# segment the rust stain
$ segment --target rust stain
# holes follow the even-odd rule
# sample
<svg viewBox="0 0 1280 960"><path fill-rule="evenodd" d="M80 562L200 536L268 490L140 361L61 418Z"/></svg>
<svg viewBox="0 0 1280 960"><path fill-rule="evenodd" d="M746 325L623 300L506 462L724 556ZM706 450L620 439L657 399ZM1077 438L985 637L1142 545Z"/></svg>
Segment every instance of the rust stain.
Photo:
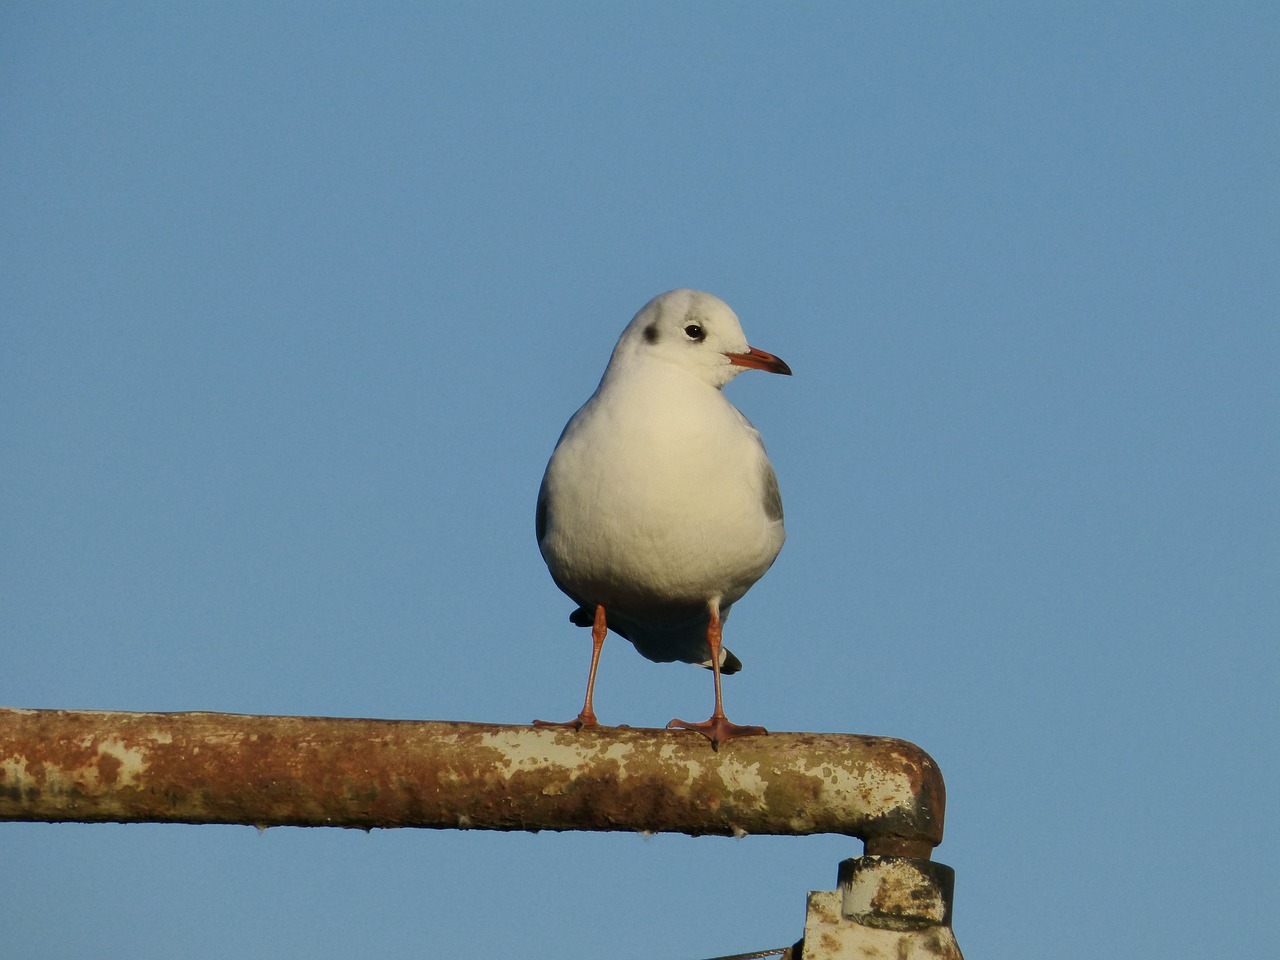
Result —
<svg viewBox="0 0 1280 960"><path fill-rule="evenodd" d="M123 763L119 758L110 754L104 753L97 756L96 763L99 778L104 784L114 785L119 778L119 774Z"/></svg>

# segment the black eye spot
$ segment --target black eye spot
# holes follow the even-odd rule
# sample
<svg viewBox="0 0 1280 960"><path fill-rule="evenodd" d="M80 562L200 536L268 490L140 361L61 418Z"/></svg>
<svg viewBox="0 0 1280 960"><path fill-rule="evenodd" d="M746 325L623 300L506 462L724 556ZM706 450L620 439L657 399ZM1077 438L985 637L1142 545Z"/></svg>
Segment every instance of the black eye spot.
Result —
<svg viewBox="0 0 1280 960"><path fill-rule="evenodd" d="M705 339L706 333L702 326L697 323L689 323L684 328L684 332L689 339L695 342L701 342Z"/></svg>
<svg viewBox="0 0 1280 960"><path fill-rule="evenodd" d="M656 343L659 338L659 328L656 321L644 327L643 334L644 338L647 343L652 344Z"/></svg>

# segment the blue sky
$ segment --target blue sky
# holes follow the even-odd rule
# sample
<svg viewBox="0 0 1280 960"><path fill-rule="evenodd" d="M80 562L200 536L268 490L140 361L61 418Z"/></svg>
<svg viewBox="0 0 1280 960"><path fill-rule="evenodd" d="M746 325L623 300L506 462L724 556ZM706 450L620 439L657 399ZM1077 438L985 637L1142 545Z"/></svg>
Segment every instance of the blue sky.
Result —
<svg viewBox="0 0 1280 960"><path fill-rule="evenodd" d="M726 392L763 433L782 485L789 539L775 567L735 609L725 637L746 667L724 685L730 717L778 729L874 733L913 739L937 758L949 786L947 837L935 856L957 869L955 932L970 957L1261 956L1274 944L1277 638L1280 634L1278 147L1280 14L1273 4L904 4L82 5L9 3L0 17L0 437L0 702L12 706L366 716L522 723L577 711L590 645L546 573L533 540L533 498L560 426L593 389L620 329L649 297L677 285L708 289L734 306L752 343L786 359L795 377L741 376ZM801 934L806 890L834 888L836 864L860 847L839 837L730 839L157 826L5 825L0 928L15 959L442 956L705 957L790 943ZM647 726L710 710L706 672L645 661L617 638L605 646L596 702L602 721Z"/></svg>

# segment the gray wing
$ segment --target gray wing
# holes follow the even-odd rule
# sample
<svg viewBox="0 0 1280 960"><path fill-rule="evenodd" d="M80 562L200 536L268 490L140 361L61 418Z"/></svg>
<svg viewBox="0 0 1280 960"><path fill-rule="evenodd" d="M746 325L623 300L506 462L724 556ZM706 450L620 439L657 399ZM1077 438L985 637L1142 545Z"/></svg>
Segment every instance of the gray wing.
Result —
<svg viewBox="0 0 1280 960"><path fill-rule="evenodd" d="M783 519L783 507L780 491L775 472L768 458L762 438L746 416L734 407L734 412L737 413L743 426L754 440L759 450L762 475L761 479L763 490L762 508L768 520L780 523Z"/></svg>
<svg viewBox="0 0 1280 960"><path fill-rule="evenodd" d="M783 508L781 496L775 472L767 458L762 460L763 481L764 491L762 504L766 517L772 521L779 522L783 520Z"/></svg>
<svg viewBox="0 0 1280 960"><path fill-rule="evenodd" d="M543 481L540 485L537 500L535 519L536 539L540 545L547 530L547 516L548 508L545 475Z"/></svg>

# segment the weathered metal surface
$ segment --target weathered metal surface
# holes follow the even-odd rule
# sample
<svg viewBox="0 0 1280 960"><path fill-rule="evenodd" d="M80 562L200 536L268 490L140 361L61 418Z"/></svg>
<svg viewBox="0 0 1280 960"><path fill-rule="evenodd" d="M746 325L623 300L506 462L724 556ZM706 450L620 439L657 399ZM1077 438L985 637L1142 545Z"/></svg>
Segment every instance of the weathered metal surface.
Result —
<svg viewBox="0 0 1280 960"><path fill-rule="evenodd" d="M850 960L891 957L900 960L964 960L951 927L954 872L948 866L924 859L867 856L840 863L839 890L811 892L809 898L804 937L795 953L797 960Z"/></svg>
<svg viewBox="0 0 1280 960"><path fill-rule="evenodd" d="M938 925L950 926L955 872L948 866L931 860L888 856L865 856L840 863L838 885L842 895L842 915L863 924L888 929L905 930Z"/></svg>
<svg viewBox="0 0 1280 960"><path fill-rule="evenodd" d="M921 749L902 740L854 735L780 733L731 740L714 753L705 737L685 731L615 728L581 730L462 723L233 715L209 713L123 713L0 709L0 820L225 823L314 826L470 828L504 830L617 830L729 835L838 833L863 838L868 853L929 852L943 837L944 785L937 767Z"/></svg>

